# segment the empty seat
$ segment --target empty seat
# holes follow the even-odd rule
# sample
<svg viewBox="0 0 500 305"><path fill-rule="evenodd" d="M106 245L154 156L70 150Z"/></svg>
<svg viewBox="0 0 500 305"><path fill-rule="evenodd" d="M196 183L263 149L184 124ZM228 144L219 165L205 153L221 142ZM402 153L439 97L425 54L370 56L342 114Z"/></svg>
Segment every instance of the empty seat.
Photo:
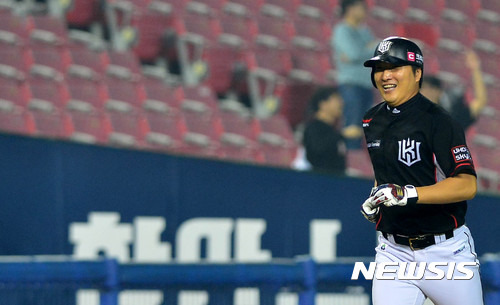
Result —
<svg viewBox="0 0 500 305"><path fill-rule="evenodd" d="M183 113L186 124L186 132L183 136L184 147L182 149L182 153L206 157L217 158L223 157L220 148L219 137L221 130L220 121L213 116L206 116L191 112L185 111Z"/></svg>
<svg viewBox="0 0 500 305"><path fill-rule="evenodd" d="M258 33L258 28L256 20L246 8L246 7L241 5L230 2L228 2L224 7L220 14L220 21L223 34L229 34L236 37L240 40L240 44L250 45L254 42L255 37Z"/></svg>
<svg viewBox="0 0 500 305"><path fill-rule="evenodd" d="M316 43L320 44L324 47L327 47L331 38L331 23L327 20L324 17L320 10L314 7L303 5L299 7L296 17L294 19L294 23L296 34L296 36L300 36L307 37L313 39Z"/></svg>
<svg viewBox="0 0 500 305"><path fill-rule="evenodd" d="M141 148L145 146L145 138L150 129L146 118L141 112L107 112L111 125L111 131L107 142L112 145L130 147Z"/></svg>
<svg viewBox="0 0 500 305"><path fill-rule="evenodd" d="M366 149L359 150L348 150L346 157L346 167L347 167L346 171L349 176L369 178L373 178L374 176L373 168L371 163L370 158Z"/></svg>
<svg viewBox="0 0 500 305"><path fill-rule="evenodd" d="M290 51L288 47L284 45L278 40L268 36L259 36L256 41L254 46L253 51L255 58L255 63L257 67L271 71L279 75L284 76L288 75L292 67L292 60Z"/></svg>
<svg viewBox="0 0 500 305"><path fill-rule="evenodd" d="M24 108L29 104L31 93L28 84L24 81L20 81L13 79L0 77L0 110L8 112L15 110L17 108Z"/></svg>
<svg viewBox="0 0 500 305"><path fill-rule="evenodd" d="M36 128L36 134L41 136L59 138L69 138L73 132L73 124L70 116L66 112L56 110L51 112L39 111L32 111L31 113L33 116Z"/></svg>
<svg viewBox="0 0 500 305"><path fill-rule="evenodd" d="M192 1L186 7L182 15L182 21L184 25L184 31L187 33L195 34L205 39L206 44L216 40L221 32L221 26L217 17L214 11L208 6L202 3L198 2ZM183 35L182 31L180 34Z"/></svg>
<svg viewBox="0 0 500 305"><path fill-rule="evenodd" d="M106 86L101 82L89 79L71 76L67 76L66 81L69 94L69 99L66 108L69 110L83 112L89 112L96 113L104 110L104 106L107 99Z"/></svg>
<svg viewBox="0 0 500 305"><path fill-rule="evenodd" d="M146 98L143 104L143 108L149 111L158 112L166 114L178 114L181 104L184 99L184 91L182 87L168 84L162 79L149 76L144 76L143 81L146 97Z"/></svg>
<svg viewBox="0 0 500 305"><path fill-rule="evenodd" d="M3 43L22 45L28 44L29 35L27 23L24 18L16 15L6 14L1 16L3 22L0 22L0 42Z"/></svg>
<svg viewBox="0 0 500 305"><path fill-rule="evenodd" d="M256 0L252 1L244 0L229 0L230 3L236 3L241 5L248 9L253 15L257 15L260 10L261 6L265 4L266 0Z"/></svg>
<svg viewBox="0 0 500 305"><path fill-rule="evenodd" d="M50 77L59 80L63 79L70 64L71 60L68 49L64 47L57 47L37 44L32 46L32 54L34 61L31 70L32 73L42 74L46 77Z"/></svg>
<svg viewBox="0 0 500 305"><path fill-rule="evenodd" d="M442 19L439 19L438 25L440 30L440 34L441 40L446 40L446 42L450 41L453 43L457 43L463 46L467 47L471 47L475 41L476 35L476 30L473 23L470 22L469 19L458 14L452 10L445 10L442 15Z"/></svg>
<svg viewBox="0 0 500 305"><path fill-rule="evenodd" d="M107 91L108 100L105 105L107 109L120 112L133 112L134 109L141 108L145 98L144 88L142 87L142 83L138 82L134 82L115 77L107 77L104 81Z"/></svg>
<svg viewBox="0 0 500 305"><path fill-rule="evenodd" d="M445 0L445 8L454 10L459 12L468 18L472 19L476 18L476 16L478 12L481 8L481 0Z"/></svg>
<svg viewBox="0 0 500 305"><path fill-rule="evenodd" d="M49 113L61 110L65 108L69 98L69 95L65 81L56 81L56 80L39 77L34 77L29 79L29 86L31 97L29 104L30 109Z"/></svg>
<svg viewBox="0 0 500 305"><path fill-rule="evenodd" d="M258 119L257 136L259 142L271 144L275 146L294 147L296 146L295 140L293 134L293 132L289 123L284 116L278 114L266 119Z"/></svg>
<svg viewBox="0 0 500 305"><path fill-rule="evenodd" d="M262 154L264 159L263 164L270 166L283 167L287 168L291 168L292 164L295 159L297 152L297 147L286 147L264 144L263 144L258 148Z"/></svg>
<svg viewBox="0 0 500 305"><path fill-rule="evenodd" d="M0 45L0 74L1 76L19 80L25 79L33 62L32 52L28 49L17 45L12 44Z"/></svg>
<svg viewBox="0 0 500 305"><path fill-rule="evenodd" d="M101 8L100 6L101 4L99 0L73 0L70 6L66 8L65 15L65 19L68 25L74 27L87 28L91 26L93 22L99 21L102 17Z"/></svg>
<svg viewBox="0 0 500 305"><path fill-rule="evenodd" d="M302 4L302 0L267 0L266 3L281 7L283 9L290 15L293 16L297 11L299 6Z"/></svg>
<svg viewBox="0 0 500 305"><path fill-rule="evenodd" d="M28 19L28 28L30 32L30 39L41 43L56 45L62 45L68 43L68 31L66 26L61 19L54 17L50 15L31 15Z"/></svg>
<svg viewBox="0 0 500 305"><path fill-rule="evenodd" d="M500 2L499 2L496 0L481 0L481 8L485 10L491 11L499 15L500 15Z"/></svg>
<svg viewBox="0 0 500 305"><path fill-rule="evenodd" d="M406 11L409 6L409 0L372 0L370 1L371 9L374 7L381 8L387 10L389 10L400 16L404 16L406 13Z"/></svg>
<svg viewBox="0 0 500 305"><path fill-rule="evenodd" d="M500 130L500 122L496 116L489 114L491 115L483 115L479 116L478 120L475 125L477 132L478 133L490 136L498 140L500 140L500 135L497 130Z"/></svg>
<svg viewBox="0 0 500 305"><path fill-rule="evenodd" d="M32 115L30 112L23 109L16 109L18 110L8 112L0 111L0 131L5 132L23 134L27 135L31 135L35 134L36 129L34 120Z"/></svg>
<svg viewBox="0 0 500 305"><path fill-rule="evenodd" d="M423 42L428 46L432 48L436 47L440 37L440 32L439 27L432 23L416 22L406 22L402 24L404 33L403 36L412 39L416 39Z"/></svg>
<svg viewBox="0 0 500 305"><path fill-rule="evenodd" d="M442 10L445 8L445 0L421 0L419 1L409 1L409 5L406 11L406 16L414 19L431 22L440 18Z"/></svg>
<svg viewBox="0 0 500 305"><path fill-rule="evenodd" d="M340 0L302 0L302 4L315 7L319 9L325 16L325 18L329 19L330 20L334 18L337 13L337 8L338 8L340 4Z"/></svg>
<svg viewBox="0 0 500 305"><path fill-rule="evenodd" d="M137 80L142 74L139 60L133 52L129 51L115 51L117 50L108 52L107 57L109 61L105 71L109 74L120 78L132 80Z"/></svg>
<svg viewBox="0 0 500 305"><path fill-rule="evenodd" d="M68 48L71 61L70 65L68 68L68 73L82 77L92 79L97 79L101 78L107 67L109 61L109 57L106 51L98 51L92 50L86 47L81 45L73 44Z"/></svg>
<svg viewBox="0 0 500 305"><path fill-rule="evenodd" d="M220 111L219 116L221 121L222 127L221 141L225 141L230 143L233 142L236 146L240 145L245 146L255 146L256 134L256 125L253 118L249 117L243 116L237 113L228 111Z"/></svg>
<svg viewBox="0 0 500 305"><path fill-rule="evenodd" d="M220 11L229 0L203 0L202 2L207 5L211 8L215 10L216 11Z"/></svg>
<svg viewBox="0 0 500 305"><path fill-rule="evenodd" d="M210 116L217 113L217 99L214 93L210 87L202 85L198 86L187 86L183 87L185 99L182 103L181 108L186 112L190 112Z"/></svg>
<svg viewBox="0 0 500 305"><path fill-rule="evenodd" d="M277 6L267 4L262 6L257 18L259 34L264 35L268 35L276 38L282 42L286 44L290 43L293 38L295 34L295 29L292 21L289 17L285 10Z"/></svg>
<svg viewBox="0 0 500 305"><path fill-rule="evenodd" d="M495 44L496 47L500 48L500 12L499 14L499 19L494 19L478 18L474 20L476 29L478 29L476 32L476 39L481 40L491 43Z"/></svg>
<svg viewBox="0 0 500 305"><path fill-rule="evenodd" d="M306 39L296 39L293 44L291 51L293 64L293 68L305 73L304 77L310 81L319 84L330 84L334 79L334 67L332 64L330 49L325 48L313 41Z"/></svg>
<svg viewBox="0 0 500 305"><path fill-rule="evenodd" d="M69 113L71 117L73 125L73 132L70 136L70 139L80 142L92 144L107 144L109 135L111 132L112 127L109 118L105 112L80 112L74 111Z"/></svg>
<svg viewBox="0 0 500 305"><path fill-rule="evenodd" d="M368 14L367 21L368 26L372 29L373 33L377 38L381 39L385 38L389 36L403 36L404 32L401 22L397 15L393 12L384 10L374 10Z"/></svg>
<svg viewBox="0 0 500 305"><path fill-rule="evenodd" d="M156 112L147 112L145 115L148 121L149 129L145 139L145 145L147 148L174 153L182 153L185 146L183 138L186 132L186 127L183 115L172 115Z"/></svg>
<svg viewBox="0 0 500 305"><path fill-rule="evenodd" d="M470 78L470 71L464 68L464 53L453 49L449 49L442 47L437 47L434 51L439 63L439 73L441 78L447 83L466 84Z"/></svg>

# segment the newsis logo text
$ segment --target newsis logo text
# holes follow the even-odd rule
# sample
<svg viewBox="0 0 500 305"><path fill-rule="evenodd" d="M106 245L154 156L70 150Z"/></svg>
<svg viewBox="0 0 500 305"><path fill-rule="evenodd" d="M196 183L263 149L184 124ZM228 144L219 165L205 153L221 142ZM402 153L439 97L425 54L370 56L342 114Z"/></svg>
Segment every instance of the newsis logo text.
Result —
<svg viewBox="0 0 500 305"><path fill-rule="evenodd" d="M424 262L381 262L383 263L370 262L368 269L363 262L356 262L352 273L351 280L359 280L360 272L366 280L373 280L374 278L378 280L422 280L441 280L445 278L448 280L469 280L473 278L474 273L471 267L477 267L478 263L474 262L432 262L428 263Z"/></svg>

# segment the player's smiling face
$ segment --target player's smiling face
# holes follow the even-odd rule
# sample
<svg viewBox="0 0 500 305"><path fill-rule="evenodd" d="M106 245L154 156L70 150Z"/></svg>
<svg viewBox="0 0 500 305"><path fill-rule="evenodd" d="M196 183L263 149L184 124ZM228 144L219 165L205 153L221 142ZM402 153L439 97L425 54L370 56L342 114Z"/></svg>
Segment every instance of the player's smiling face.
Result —
<svg viewBox="0 0 500 305"><path fill-rule="evenodd" d="M419 81L421 77L421 69L417 69L414 74L412 67L410 65L402 66L395 66L395 65L383 62L379 62L374 68L374 79L378 89L385 101L392 107L396 107L407 101L419 92Z"/></svg>

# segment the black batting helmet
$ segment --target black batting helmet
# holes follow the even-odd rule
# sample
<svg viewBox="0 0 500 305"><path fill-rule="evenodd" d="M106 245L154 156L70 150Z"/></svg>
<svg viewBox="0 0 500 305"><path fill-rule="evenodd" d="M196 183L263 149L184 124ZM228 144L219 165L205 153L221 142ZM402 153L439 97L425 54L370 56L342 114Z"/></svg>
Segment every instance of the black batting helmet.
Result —
<svg viewBox="0 0 500 305"><path fill-rule="evenodd" d="M373 76L374 72L373 67L379 62L385 62L399 66L412 65L421 68L423 73L424 64L422 51L417 44L407 38L395 36L391 36L386 38L379 43L376 48L374 53L374 57L364 62L364 67L372 67L372 72L371 77L372 83L376 88L376 85ZM422 84L423 76L420 81L420 85Z"/></svg>

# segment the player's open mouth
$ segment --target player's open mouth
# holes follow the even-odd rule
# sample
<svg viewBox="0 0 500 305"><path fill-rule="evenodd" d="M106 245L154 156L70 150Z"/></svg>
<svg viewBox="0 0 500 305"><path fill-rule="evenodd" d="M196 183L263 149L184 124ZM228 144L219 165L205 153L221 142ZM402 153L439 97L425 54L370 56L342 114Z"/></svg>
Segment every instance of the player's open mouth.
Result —
<svg viewBox="0 0 500 305"><path fill-rule="evenodd" d="M398 86L394 84L387 84L389 85L384 85L382 86L385 92L386 91L390 91L396 88Z"/></svg>

